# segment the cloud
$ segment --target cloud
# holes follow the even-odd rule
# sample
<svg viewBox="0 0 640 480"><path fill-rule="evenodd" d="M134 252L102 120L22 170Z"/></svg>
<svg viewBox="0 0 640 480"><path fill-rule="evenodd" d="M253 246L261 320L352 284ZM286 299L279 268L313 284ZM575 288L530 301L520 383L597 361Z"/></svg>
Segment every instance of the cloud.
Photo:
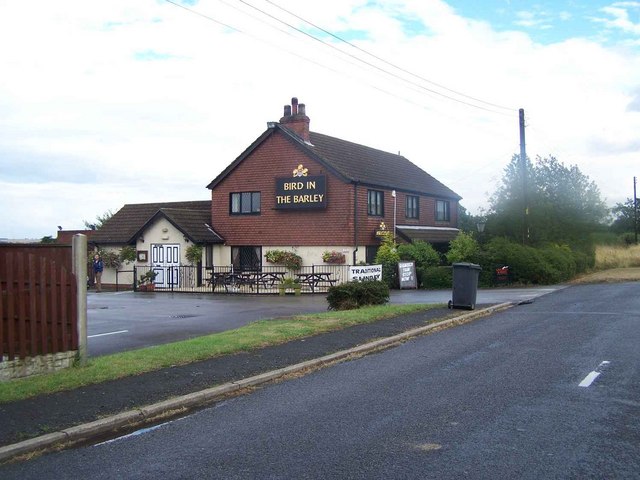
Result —
<svg viewBox="0 0 640 480"><path fill-rule="evenodd" d="M543 45L519 30L495 31L488 22L462 17L446 2L342 0L299 2L283 0L277 3L348 39L360 48L401 67L403 71L323 34L324 45L235 1L234 7L202 0L193 7L212 21L165 2L145 0L133 4L123 0L89 6L80 0L61 3L8 2L0 19L0 43L13 47L0 50L0 187L9 209L2 209L3 237L54 235L56 225L80 229L82 221L129 203L209 198L205 186L265 130L267 121L277 121L293 95L306 104L312 130L389 151L399 151L464 197L463 204L472 211L486 205L486 192L492 192L511 156L519 151L517 108L526 109L528 155L553 154L566 164L576 164L606 192L615 195L622 176L632 174L629 151L640 128L639 109L640 61L637 50L616 48L582 38L572 38ZM260 7L307 32L321 33L282 11L261 2ZM528 21L545 22L553 18L533 10ZM364 58L370 65L357 61L353 56Z"/></svg>
<svg viewBox="0 0 640 480"><path fill-rule="evenodd" d="M622 32L629 33L633 35L640 35L640 22L635 22L631 20L630 10L637 14L640 10L640 2L616 2L608 6L603 8L600 10L611 18L595 18L594 20L604 25L609 28L621 30Z"/></svg>

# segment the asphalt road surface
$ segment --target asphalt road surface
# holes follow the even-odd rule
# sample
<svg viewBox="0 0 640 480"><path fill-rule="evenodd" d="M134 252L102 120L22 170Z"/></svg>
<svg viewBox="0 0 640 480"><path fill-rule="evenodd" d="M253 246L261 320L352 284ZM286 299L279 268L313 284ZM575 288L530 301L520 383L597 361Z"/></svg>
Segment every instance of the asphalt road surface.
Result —
<svg viewBox="0 0 640 480"><path fill-rule="evenodd" d="M182 340L194 337L236 328L256 320L301 314L327 311L326 295L279 296L275 295L228 295L169 293L142 293L126 292L97 294L91 291L88 296L88 350L90 356L96 356ZM497 303L526 300L554 290L559 287L540 287L523 289L494 289L478 291L478 303ZM427 291L404 290L391 293L391 303L447 303L451 298L451 290Z"/></svg>
<svg viewBox="0 0 640 480"><path fill-rule="evenodd" d="M45 455L27 462L0 467L0 479L89 478L189 479L194 478L254 479L395 479L399 478L472 479L638 479L640 470L640 283L611 285L587 285L568 288L480 320L407 342L396 348L328 368L309 375L265 387L243 397L233 398L184 418L102 444Z"/></svg>

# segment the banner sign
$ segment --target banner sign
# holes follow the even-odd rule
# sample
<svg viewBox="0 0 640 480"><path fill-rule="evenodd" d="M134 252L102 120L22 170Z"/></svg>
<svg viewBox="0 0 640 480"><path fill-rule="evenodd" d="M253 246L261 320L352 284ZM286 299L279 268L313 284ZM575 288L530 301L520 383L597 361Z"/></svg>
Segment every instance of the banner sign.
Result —
<svg viewBox="0 0 640 480"><path fill-rule="evenodd" d="M367 265L365 266L351 266L349 270L349 281L382 281L382 265Z"/></svg>
<svg viewBox="0 0 640 480"><path fill-rule="evenodd" d="M327 204L326 185L326 176L321 175L317 176L307 176L296 178L276 178L276 188L275 209L319 209L326 208Z"/></svg>
<svg viewBox="0 0 640 480"><path fill-rule="evenodd" d="M415 264L412 260L411 262L398 262L398 269L400 289L406 288L410 288L414 289L418 287L417 286Z"/></svg>

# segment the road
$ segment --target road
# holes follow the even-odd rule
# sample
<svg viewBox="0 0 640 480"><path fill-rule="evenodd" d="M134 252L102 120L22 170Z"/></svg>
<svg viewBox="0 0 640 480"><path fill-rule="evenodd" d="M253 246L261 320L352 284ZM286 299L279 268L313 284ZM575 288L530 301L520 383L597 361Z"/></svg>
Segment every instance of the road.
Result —
<svg viewBox="0 0 640 480"><path fill-rule="evenodd" d="M413 340L395 348L264 388L244 396L231 399L181 419L98 445L46 455L24 463L0 467L2 479L81 478L104 479L118 478L331 479L407 478L576 479L637 479L640 471L640 348L640 283L612 285L590 285L571 287L472 323Z"/></svg>
<svg viewBox="0 0 640 480"><path fill-rule="evenodd" d="M270 295L253 296L243 295L165 293L140 293L126 292L97 294L91 291L88 296L88 312L89 356L97 356L181 340L240 327L248 323L262 319L327 311L326 295L303 295L298 297ZM478 290L478 302L487 304L526 300L553 291L559 287ZM451 290L426 291L405 290L392 292L391 303L447 303L451 298Z"/></svg>

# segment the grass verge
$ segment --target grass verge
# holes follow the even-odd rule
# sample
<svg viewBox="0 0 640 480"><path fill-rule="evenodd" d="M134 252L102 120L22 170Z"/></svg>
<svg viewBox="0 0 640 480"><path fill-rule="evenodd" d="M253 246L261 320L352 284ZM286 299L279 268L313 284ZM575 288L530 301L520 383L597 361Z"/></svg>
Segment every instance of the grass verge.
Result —
<svg viewBox="0 0 640 480"><path fill-rule="evenodd" d="M84 367L74 367L49 374L14 380L0 383L0 403L16 401L44 394L48 394L103 382L173 366L196 362L219 356L285 343L292 340L341 329L354 325L368 323L443 306L442 305L390 305L366 307L356 310L303 315L267 320L258 321L237 329L177 342L94 358Z"/></svg>

